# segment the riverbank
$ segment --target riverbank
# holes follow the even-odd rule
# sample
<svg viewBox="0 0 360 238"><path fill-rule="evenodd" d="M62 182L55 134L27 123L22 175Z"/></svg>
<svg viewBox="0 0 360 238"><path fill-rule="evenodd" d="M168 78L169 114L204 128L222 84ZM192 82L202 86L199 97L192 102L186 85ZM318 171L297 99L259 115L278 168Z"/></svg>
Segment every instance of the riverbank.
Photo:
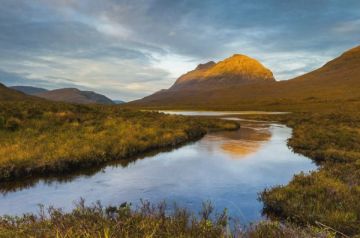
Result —
<svg viewBox="0 0 360 238"><path fill-rule="evenodd" d="M308 112L283 115L263 115L249 116L248 118L279 121L293 128L293 135L287 144L296 152L305 155L312 159L320 166L319 170L308 175L303 174L297 175L287 186L279 186L265 190L261 195L261 199L264 203L264 213L273 219L284 220L303 226L309 224L316 225L323 224L349 236L355 236L360 234L360 205L359 201L360 193L360 116L357 104L324 112Z"/></svg>
<svg viewBox="0 0 360 238"><path fill-rule="evenodd" d="M198 215L176 206L170 209L172 211L169 215L168 208L165 203L161 203L154 206L146 202L137 208L133 210L129 204L123 204L117 207L103 207L99 204L91 206L85 206L82 200L73 211L69 213L65 213L60 210L52 208L48 210L42 209L37 215L29 214L22 217L4 217L0 218L0 237L65 237L102 237L106 238L111 237L115 238L132 237L182 237L207 238L232 237L275 238L300 237L298 238L317 237L333 237L334 233L330 231L322 231L316 228L309 226L304 229L300 229L290 224L286 225L275 222L263 222L256 225L252 225L244 229L237 226L231 228L226 211L218 214L214 214L214 209L212 205L208 203L203 203L203 210Z"/></svg>
<svg viewBox="0 0 360 238"><path fill-rule="evenodd" d="M254 232L252 237L287 237L296 236L300 237L317 236L310 232L322 230L325 226L351 236L359 235L360 220L359 222L360 206L357 200L360 196L360 150L360 117L356 103L352 106L346 105L346 107L316 112L312 111L278 115L258 115L246 116L247 118L276 121L281 122L293 128L293 135L288 144L296 152L306 155L320 165L319 170L310 174L298 174L287 186L279 186L265 190L260 197L264 204L264 213L274 221L266 224L260 223L246 232ZM228 124L220 126L212 120L206 121L194 118L174 117L156 113L146 112L141 113L130 110L111 109L108 113L101 115L95 114L100 117L95 120L102 125L110 115L115 115L131 125L135 122L148 127L158 125L152 121L165 120L160 129L166 129L173 132L170 128L176 128L180 131L194 131L189 128L196 128L204 133L210 129L234 129ZM4 234L21 234L15 232L23 230L32 234L40 228L48 235L57 228L55 222L48 218L42 220L36 219L29 223L29 218L16 218L12 217L1 220L1 228ZM101 220L90 212L82 215L82 224L88 224L91 228L91 232L103 232L107 227L105 222L100 222L97 227L93 223ZM70 224L59 234L64 235L73 232L76 225ZM151 222L142 217L135 216L143 228L147 222L153 225L157 218ZM110 127L105 126L109 131L106 136L110 138L117 123L113 123ZM57 213L60 220L73 216L74 210L71 214ZM211 234L216 231L214 237L225 236L217 230L208 230L206 234ZM166 235L185 234L184 237L192 237L187 233L175 233L180 230L173 230ZM63 129L70 130L71 121L67 121L60 125L66 125ZM93 120L84 111L83 115L87 122ZM276 220L290 222L290 225L283 225L276 222ZM179 222L178 217L167 217L172 222ZM8 133L16 133L18 129L13 130L7 127ZM153 234L163 234L164 230L160 229ZM46 115L60 113L57 109ZM25 115L32 115L32 111L28 109ZM186 232L192 230L191 226L182 231ZM90 107L87 110L104 110ZM139 118L148 118L148 120L139 120ZM141 231L141 227L136 227L136 229ZM79 232L88 232L83 230L79 229ZM133 217L128 221L134 222ZM116 221L123 224L123 220ZM123 232L130 232L124 228ZM72 110L78 111L78 107ZM72 132L78 133L77 129ZM220 231L224 232L223 226ZM247 233L243 233L245 237Z"/></svg>
<svg viewBox="0 0 360 238"><path fill-rule="evenodd" d="M11 181L40 175L61 174L103 164L109 161L125 159L154 149L174 147L193 140L199 139L209 131L220 130L233 130L239 128L238 123L213 119L195 118L167 115L154 112L142 112L126 109L121 109L115 106L86 106L44 102L2 102L0 106L0 181Z"/></svg>

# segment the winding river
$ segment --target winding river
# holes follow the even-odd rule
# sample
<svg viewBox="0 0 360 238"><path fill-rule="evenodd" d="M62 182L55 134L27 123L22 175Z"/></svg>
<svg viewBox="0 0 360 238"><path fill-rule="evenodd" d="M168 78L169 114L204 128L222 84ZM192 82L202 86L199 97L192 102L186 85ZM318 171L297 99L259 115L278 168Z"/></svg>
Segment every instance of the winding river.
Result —
<svg viewBox="0 0 360 238"><path fill-rule="evenodd" d="M100 168L85 171L64 177L44 178L27 181L23 183L3 184L0 188L0 215L6 214L19 215L23 213L38 211L38 204L57 207L69 210L74 207L74 203L83 197L88 205L99 200L103 205L117 205L124 202L130 202L135 206L143 199L155 203L166 200L169 205L174 202L195 212L200 210L203 201L211 201L218 211L228 207L230 216L235 217L243 223L254 222L264 218L261 214L262 204L257 198L259 192L266 188L278 185L285 185L291 180L294 174L315 170L316 166L310 159L294 153L288 148L286 143L292 132L290 128L280 124L241 120L241 128L237 131L232 131L211 133L197 141L169 151L164 151L139 157L133 160L110 164ZM225 119L239 120L244 112L172 112L167 113L190 115L219 116L224 115Z"/></svg>

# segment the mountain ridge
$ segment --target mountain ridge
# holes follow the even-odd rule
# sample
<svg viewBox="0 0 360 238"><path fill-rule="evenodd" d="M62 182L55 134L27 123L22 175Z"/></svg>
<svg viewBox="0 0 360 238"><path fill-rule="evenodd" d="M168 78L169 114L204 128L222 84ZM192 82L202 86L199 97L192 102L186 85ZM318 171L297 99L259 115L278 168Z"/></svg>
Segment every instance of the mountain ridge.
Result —
<svg viewBox="0 0 360 238"><path fill-rule="evenodd" d="M58 101L71 103L86 104L105 104L110 105L115 104L112 100L103 95L96 93L92 91L82 91L76 88L61 88L63 89L58 89L45 92L36 94L35 95L42 98L53 101Z"/></svg>
<svg viewBox="0 0 360 238"><path fill-rule="evenodd" d="M8 87L17 91L19 91L28 95L34 95L38 93L48 92L47 91L49 90L42 88L30 86L10 86L12 87Z"/></svg>
<svg viewBox="0 0 360 238"><path fill-rule="evenodd" d="M32 100L36 98L26 95L23 93L7 87L4 84L0 83L0 100L3 101L20 100Z"/></svg>
<svg viewBox="0 0 360 238"><path fill-rule="evenodd" d="M289 80L277 81L265 81L248 84L226 86L211 88L194 87L182 88L175 90L168 89L159 91L142 99L131 102L126 105L131 107L150 108L176 108L189 109L194 108L198 109L207 108L247 109L264 108L268 106L274 108L281 108L281 105L296 103L301 109L301 104L317 103L335 100L360 100L360 45L345 52L338 57L328 62L321 67L313 71Z"/></svg>

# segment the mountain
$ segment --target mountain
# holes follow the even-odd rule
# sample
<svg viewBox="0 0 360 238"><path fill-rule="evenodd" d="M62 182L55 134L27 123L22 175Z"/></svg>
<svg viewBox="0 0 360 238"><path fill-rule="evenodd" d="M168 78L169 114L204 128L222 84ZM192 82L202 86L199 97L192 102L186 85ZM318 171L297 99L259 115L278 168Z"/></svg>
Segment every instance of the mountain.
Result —
<svg viewBox="0 0 360 238"><path fill-rule="evenodd" d="M10 88L24 93L30 95L34 95L40 93L47 92L48 90L41 88L34 87L30 86L14 86L10 87Z"/></svg>
<svg viewBox="0 0 360 238"><path fill-rule="evenodd" d="M114 100L112 101L116 104L123 104L127 102L120 100L119 100Z"/></svg>
<svg viewBox="0 0 360 238"><path fill-rule="evenodd" d="M171 90L198 89L200 90L205 89L234 86L249 84L260 82L271 82L275 81L272 72L266 68L256 60L244 55L236 54L231 57L224 60L218 63L211 61L207 63L198 65L196 69L181 76L170 89Z"/></svg>
<svg viewBox="0 0 360 238"><path fill-rule="evenodd" d="M216 64L212 62L198 66L195 70L188 73L180 77L171 88L164 90L158 92L139 100L125 104L130 107L152 108L217 109L250 109L261 108L265 109L269 106L281 109L281 105L293 105L312 104L337 100L360 100L360 45L350 50L316 70L293 79L281 81L275 81L270 71L257 62L250 63L253 59L240 55L236 55ZM233 61L240 57L245 59L246 63L233 63Z"/></svg>
<svg viewBox="0 0 360 238"><path fill-rule="evenodd" d="M327 63L322 67L314 71L293 79L297 82L310 80L315 81L326 81L329 83L333 82L344 83L351 81L356 82L360 81L360 46L359 46L345 52L342 55Z"/></svg>
<svg viewBox="0 0 360 238"><path fill-rule="evenodd" d="M11 89L0 83L0 101L20 100L24 100L33 99L33 98L15 90Z"/></svg>
<svg viewBox="0 0 360 238"><path fill-rule="evenodd" d="M114 102L110 99L103 95L90 91L81 91L75 88L65 88L63 89L59 89L40 93L34 94L37 96L48 100L55 101L59 101L72 103L83 104L114 104Z"/></svg>
<svg viewBox="0 0 360 238"><path fill-rule="evenodd" d="M112 100L103 95L90 91L81 91L75 88L67 88L54 90L50 91L45 89L29 86L14 86L8 88L1 84L0 87L0 100L4 100L6 99L10 100L15 99L25 98L30 99L25 94L42 98L53 101L57 101L73 103L84 104L116 104Z"/></svg>

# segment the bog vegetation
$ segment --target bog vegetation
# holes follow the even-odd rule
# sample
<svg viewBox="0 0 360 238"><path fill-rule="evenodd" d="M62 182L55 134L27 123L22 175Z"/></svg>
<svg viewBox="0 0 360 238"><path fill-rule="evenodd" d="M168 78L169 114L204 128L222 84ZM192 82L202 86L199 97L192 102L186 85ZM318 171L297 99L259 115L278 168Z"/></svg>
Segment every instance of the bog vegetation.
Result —
<svg viewBox="0 0 360 238"><path fill-rule="evenodd" d="M0 103L0 181L10 180L33 175L60 173L100 164L110 160L122 159L152 149L173 146L201 137L209 130L232 129L239 128L236 123L210 119L201 119L167 115L154 112L143 112L119 108L115 106L86 106L36 101L29 102L15 101Z"/></svg>
<svg viewBox="0 0 360 238"><path fill-rule="evenodd" d="M147 202L143 202L142 205L132 210L129 204L123 204L117 207L104 207L99 203L89 206L85 206L82 200L73 211L69 213L65 213L59 209L50 208L46 210L43 207L38 214L28 214L21 217L4 217L0 219L0 237L58 237L56 238L75 237L121 238L132 237L153 237L214 238L228 237L275 238L279 238L296 237L300 238L313 237L334 237L335 233L330 231L321 230L310 226L300 229L289 224L284 225L277 222L264 222L245 228L241 228L240 226L230 225L226 211L218 214L214 214L214 209L210 203L204 203L202 211L198 214L194 214L185 209L180 208L175 205L171 210L170 214L165 203L160 203L156 207Z"/></svg>
<svg viewBox="0 0 360 238"><path fill-rule="evenodd" d="M163 208L147 206L135 209L125 206L106 208L96 205L88 207L81 204L69 214L57 209L50 209L47 214L33 215L25 215L21 217L1 217L0 222L0 237L176 237L330 237L346 235L355 237L360 235L360 106L358 101L337 102L336 104L302 105L296 113L284 115L261 115L251 116L260 119L277 120L287 124L293 128L293 136L289 141L289 145L294 151L310 157L319 165L319 169L311 174L299 174L287 185L267 189L260 194L260 198L264 203L264 213L273 220L252 226L246 229L228 228L229 220L225 214L217 216L195 216L180 208L174 209L172 214L164 213ZM232 122L167 115L151 112L142 112L114 107L68 105L68 104L36 102L17 102L0 102L0 181L8 180L36 174L50 173L61 173L80 168L103 163L109 160L125 158L134 154L161 147L174 146L202 136L209 130L234 129L238 126ZM282 111L291 111L291 105L281 104Z"/></svg>
<svg viewBox="0 0 360 238"><path fill-rule="evenodd" d="M255 116L258 118L282 121L293 128L293 135L288 144L295 152L303 154L311 158L320 166L318 171L307 174L301 174L294 176L293 180L287 185L267 189L261 195L261 199L264 203L264 213L273 219L284 220L303 226L309 224L316 225L323 224L349 236L360 235L360 135L360 110L359 103L344 104L340 107L334 107L330 110L323 110L327 107L321 107L312 112L296 113L278 116Z"/></svg>

